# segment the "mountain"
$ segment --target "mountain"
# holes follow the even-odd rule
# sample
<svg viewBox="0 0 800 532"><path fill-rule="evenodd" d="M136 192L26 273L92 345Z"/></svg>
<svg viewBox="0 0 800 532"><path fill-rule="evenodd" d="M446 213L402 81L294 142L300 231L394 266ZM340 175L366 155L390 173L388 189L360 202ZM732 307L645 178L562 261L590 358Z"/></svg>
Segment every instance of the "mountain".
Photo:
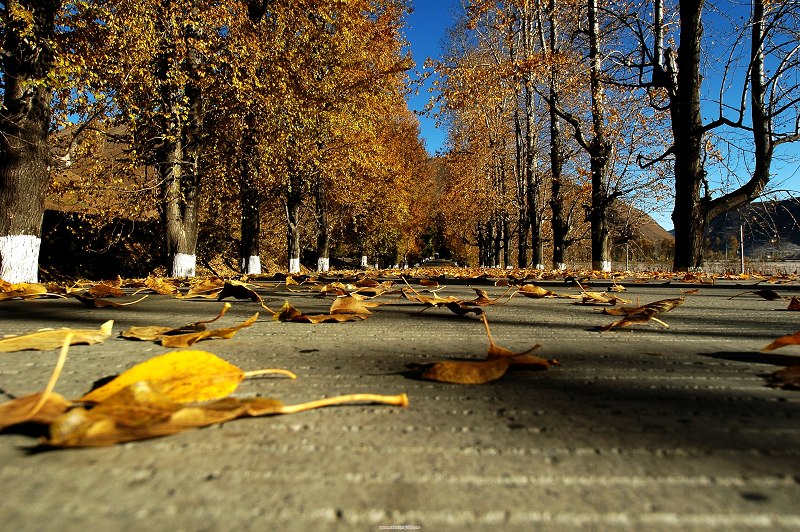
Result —
<svg viewBox="0 0 800 532"><path fill-rule="evenodd" d="M791 259L800 260L800 198L788 198L790 199L754 202L719 216L710 222L706 236L711 250L720 252L738 248L743 235L745 256L753 258Z"/></svg>

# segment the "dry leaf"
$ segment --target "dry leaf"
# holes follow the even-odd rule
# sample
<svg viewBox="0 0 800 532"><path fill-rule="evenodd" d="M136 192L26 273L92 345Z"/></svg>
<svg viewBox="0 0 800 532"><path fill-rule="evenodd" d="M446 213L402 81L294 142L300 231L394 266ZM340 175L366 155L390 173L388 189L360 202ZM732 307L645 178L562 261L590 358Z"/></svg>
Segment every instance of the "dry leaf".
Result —
<svg viewBox="0 0 800 532"><path fill-rule="evenodd" d="M138 303L149 296L146 295L134 301L123 303L119 303L93 297L89 295L75 293L71 295L89 308L105 308L109 307L114 308L132 305Z"/></svg>
<svg viewBox="0 0 800 532"><path fill-rule="evenodd" d="M800 390L800 365L792 365L776 371L768 375L768 382L770 386L776 387L789 390Z"/></svg>
<svg viewBox="0 0 800 532"><path fill-rule="evenodd" d="M250 288L244 283L233 280L226 281L222 290L218 295L217 300L220 301L229 297L233 297L235 299L248 299L254 302L258 302L262 308L274 315L276 313L265 305L260 295Z"/></svg>
<svg viewBox="0 0 800 532"><path fill-rule="evenodd" d="M367 319L367 314L350 314L342 313L330 314L308 315L304 314L291 305L287 300L281 309L277 313L273 314L273 320L283 322L293 322L319 324L322 323L337 322L337 323Z"/></svg>
<svg viewBox="0 0 800 532"><path fill-rule="evenodd" d="M349 314L368 315L372 314L369 308L373 308L382 305L379 303L363 301L352 295L348 295L346 296L337 297L334 301L330 309L330 314Z"/></svg>
<svg viewBox="0 0 800 532"><path fill-rule="evenodd" d="M664 327L669 329L668 325L656 317L656 315L667 312L684 303L686 297L680 297L656 301L643 306L635 307L620 307L604 309L603 314L619 315L626 316L608 325L597 328L601 332L607 331L615 328L626 327L632 325L644 324L650 321L655 321Z"/></svg>
<svg viewBox="0 0 800 532"><path fill-rule="evenodd" d="M180 299L203 298L210 299L217 298L224 288L225 283L224 279L215 277L203 280L195 283L191 285L189 290L185 295L179 294L176 297Z"/></svg>
<svg viewBox="0 0 800 532"><path fill-rule="evenodd" d="M79 447L108 445L168 435L191 429L220 423L243 417L253 417L280 414L291 414L324 407L352 403L374 403L398 406L408 406L408 397L404 394L390 396L367 394L357 394L334 397L293 405L285 405L278 400L267 398L240 399L228 397L209 403L197 405L186 405L178 403L147 382L136 382L123 389L91 409L76 408L59 417L51 425L50 438L41 444L56 447Z"/></svg>
<svg viewBox="0 0 800 532"><path fill-rule="evenodd" d="M162 278L148 277L144 283L146 287L162 295L176 295L179 291L178 287L170 282Z"/></svg>
<svg viewBox="0 0 800 532"><path fill-rule="evenodd" d="M536 285L532 284L527 284L521 286L517 292L522 295L531 298L547 298L558 297L558 294L549 290L544 289Z"/></svg>
<svg viewBox="0 0 800 532"><path fill-rule="evenodd" d="M0 431L10 426L26 423L49 424L68 409L72 403L57 393L49 393L42 404L40 404L44 394L40 392L15 399L0 405Z"/></svg>
<svg viewBox="0 0 800 532"><path fill-rule="evenodd" d="M739 297L743 295L752 293L758 296L767 301L781 300L785 298L773 290L769 289L761 289L759 290L749 290L736 295L732 296L728 298L730 300Z"/></svg>
<svg viewBox="0 0 800 532"><path fill-rule="evenodd" d="M11 299L24 299L22 300L34 299L42 296L47 295L48 291L45 285L36 283L25 283L13 284L0 280L0 301L10 300Z"/></svg>
<svg viewBox="0 0 800 532"><path fill-rule="evenodd" d="M117 286L115 286L105 283L99 283L89 288L88 294L94 298L121 297L125 296L125 292Z"/></svg>
<svg viewBox="0 0 800 532"><path fill-rule="evenodd" d="M187 348L199 341L210 338L219 338L228 339L233 337L239 330L251 326L257 321L259 314L258 312L242 323L232 327L210 330L206 330L206 324L211 323L221 318L231 307L230 303L225 303L221 311L215 318L190 324L177 328L158 326L134 326L123 332L121 337L149 341L159 341L162 346Z"/></svg>
<svg viewBox="0 0 800 532"><path fill-rule="evenodd" d="M792 345L796 345L800 344L800 330L792 334L783 336L778 338L766 346L761 349L761 351L770 351L787 346Z"/></svg>
<svg viewBox="0 0 800 532"><path fill-rule="evenodd" d="M127 370L103 386L92 391L81 397L79 401L92 402L101 402L129 385L141 381L146 381L158 386L160 392L175 401L183 403L211 400L226 396L234 391L245 377L261 374L276 373L287 375L294 378L293 374L284 370L260 370L253 372L245 372L235 366L208 352L196 350L189 350L168 353L150 359Z"/></svg>
<svg viewBox="0 0 800 532"><path fill-rule="evenodd" d="M427 380L459 384L481 384L494 381L503 376L510 366L510 358L496 358L496 359L476 361L446 361L429 364L419 365L411 364L410 368L421 372L420 377Z"/></svg>
<svg viewBox="0 0 800 532"><path fill-rule="evenodd" d="M0 353L28 350L50 350L60 348L69 334L73 335L70 345L83 344L91 345L102 342L112 334L113 320L109 320L102 325L99 330L87 329L63 329L47 330L20 336L16 336L0 339Z"/></svg>
<svg viewBox="0 0 800 532"><path fill-rule="evenodd" d="M796 296L792 296L787 309L793 311L800 310L800 299Z"/></svg>

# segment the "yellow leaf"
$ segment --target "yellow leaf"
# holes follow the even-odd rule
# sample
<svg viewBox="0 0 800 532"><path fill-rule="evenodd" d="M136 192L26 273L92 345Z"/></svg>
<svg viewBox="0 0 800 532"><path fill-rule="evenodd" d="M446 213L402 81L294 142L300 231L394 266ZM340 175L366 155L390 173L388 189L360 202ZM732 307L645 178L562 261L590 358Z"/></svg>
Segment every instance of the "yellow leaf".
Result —
<svg viewBox="0 0 800 532"><path fill-rule="evenodd" d="M113 320L109 320L102 325L99 330L85 329L59 329L42 331L26 335L6 338L0 340L0 352L12 352L26 350L51 350L61 347L68 334L74 334L69 345L84 344L90 345L102 342L112 334Z"/></svg>
<svg viewBox="0 0 800 532"><path fill-rule="evenodd" d="M159 387L160 392L175 401L183 403L216 399L232 393L246 376L258 373L282 373L295 377L291 373L284 370L262 370L258 372L246 373L237 367L208 352L196 350L188 350L167 353L150 359L127 370L105 385L86 394L79 400L90 402L101 402L129 385L141 381L146 381Z"/></svg>

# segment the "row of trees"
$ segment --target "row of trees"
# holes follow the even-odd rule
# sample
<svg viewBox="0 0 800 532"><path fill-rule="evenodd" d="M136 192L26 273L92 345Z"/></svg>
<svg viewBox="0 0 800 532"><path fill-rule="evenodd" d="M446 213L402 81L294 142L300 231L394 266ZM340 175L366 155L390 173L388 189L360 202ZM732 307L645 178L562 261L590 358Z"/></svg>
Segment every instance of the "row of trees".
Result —
<svg viewBox="0 0 800 532"><path fill-rule="evenodd" d="M0 276L11 281L35 278L44 197L50 181L53 131L59 140L58 163L80 168L81 188L119 192L113 208L129 215L157 208L165 228L166 256L173 276L194 276L200 227L218 223L239 236L242 271L260 273L261 243L279 211L285 229L284 252L290 271L300 271L301 239L315 233L319 268L327 269L332 243L345 242L362 252L382 253L392 259L417 250L426 212L426 188L431 176L416 120L404 104L405 72L413 65L403 52L402 23L408 8L404 0L245 0L223 3L210 0L85 0L78 2L18 0L3 3L3 65L2 152L0 156ZM111 139L122 148L111 166L96 147Z"/></svg>
<svg viewBox="0 0 800 532"><path fill-rule="evenodd" d="M544 267L543 242L550 241L553 267L562 267L567 248L579 238L582 224L588 224L593 269L610 270L612 220L620 215L619 198L629 203L674 201L675 252L673 268L679 271L701 268L705 228L713 217L759 197L769 180L777 147L800 139L800 4L754 0L740 21L741 5L707 7L702 0L655 0L643 3L626 0L471 0L465 3L465 18L453 29L446 57L432 64L439 76L437 105L449 129L448 166L452 230L469 236L478 247L481 263L497 264L513 239L519 266ZM703 16L709 8L714 26L711 38L704 35ZM717 80L716 95L703 88L703 77ZM619 240L633 238L623 232Z"/></svg>

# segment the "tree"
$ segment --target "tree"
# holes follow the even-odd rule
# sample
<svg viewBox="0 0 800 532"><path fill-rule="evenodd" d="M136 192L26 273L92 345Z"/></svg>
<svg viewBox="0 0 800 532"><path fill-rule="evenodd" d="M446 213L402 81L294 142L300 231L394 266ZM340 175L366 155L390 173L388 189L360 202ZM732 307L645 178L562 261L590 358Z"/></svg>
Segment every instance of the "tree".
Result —
<svg viewBox="0 0 800 532"><path fill-rule="evenodd" d="M0 4L2 19L0 34L2 38L2 107L0 111L0 278L10 282L36 282L38 277L38 259L41 240L41 225L44 212L44 200L50 177L50 148L48 138L52 117L51 100L52 83L51 76L55 63L54 44L56 15L62 4L57 0L10 0Z"/></svg>
<svg viewBox="0 0 800 532"><path fill-rule="evenodd" d="M800 66L797 47L798 7L796 3L753 0L750 19L733 45L716 100L719 107L718 118L704 123L701 102L703 94L702 58L705 46L703 18L704 0L679 0L680 23L678 36L680 43L677 53L669 47L662 53L666 25L663 20L663 0L656 0L652 28L652 42L648 48L644 31L637 32L643 53L650 61L631 62L643 73L650 66L653 79L643 85L652 90L663 90L671 117L673 143L669 150L647 165L673 157L675 177L675 205L673 213L676 240L673 267L677 272L702 268L705 229L712 218L757 198L768 184L775 150L780 145L800 140L800 124L797 120L800 95L797 73ZM708 181L709 135L718 128L730 128L728 133L717 134L723 139L733 131L747 132L752 136L748 147L736 147L737 151L750 153L751 168L745 171L750 175L737 187L717 195ZM749 50L742 56L748 59L741 65L735 59L744 42L749 42ZM726 90L737 76L741 81L741 91ZM725 94L735 94L739 101L726 101Z"/></svg>

